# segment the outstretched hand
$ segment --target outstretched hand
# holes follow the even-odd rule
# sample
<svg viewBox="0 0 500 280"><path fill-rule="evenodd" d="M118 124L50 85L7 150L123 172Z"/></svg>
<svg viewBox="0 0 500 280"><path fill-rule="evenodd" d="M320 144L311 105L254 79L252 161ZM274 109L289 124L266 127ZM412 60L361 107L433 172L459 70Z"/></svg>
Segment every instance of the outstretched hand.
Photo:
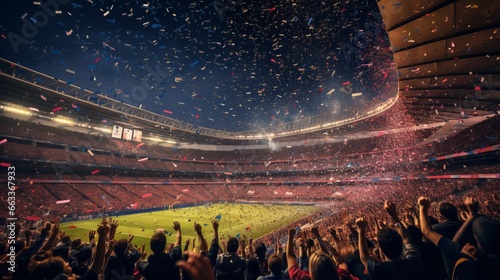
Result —
<svg viewBox="0 0 500 280"><path fill-rule="evenodd" d="M212 226L215 232L216 231L217 231L219 227L219 221L215 219L213 219L212 222Z"/></svg>
<svg viewBox="0 0 500 280"><path fill-rule="evenodd" d="M358 231L365 231L368 225L368 222L363 218L359 218L357 219L356 220L356 225L358 229Z"/></svg>
<svg viewBox="0 0 500 280"><path fill-rule="evenodd" d="M334 240L338 240L339 238L338 233L337 235L337 230L332 226L328 228L328 231L333 238Z"/></svg>
<svg viewBox="0 0 500 280"><path fill-rule="evenodd" d="M178 221L174 221L173 224L173 226L172 226L175 231L179 231L181 227L180 228L180 223Z"/></svg>
<svg viewBox="0 0 500 280"><path fill-rule="evenodd" d="M464 196L464 203L467 209L469 216L477 215L479 211L479 204L475 198L466 196L465 198Z"/></svg>
<svg viewBox="0 0 500 280"><path fill-rule="evenodd" d="M397 214L396 205L392 202L388 200L386 200L384 204L384 208L387 213L393 218L397 218Z"/></svg>
<svg viewBox="0 0 500 280"><path fill-rule="evenodd" d="M429 198L425 197L424 198L423 196L418 199L418 204L420 208L420 209L427 210L430 208L430 202Z"/></svg>
<svg viewBox="0 0 500 280"><path fill-rule="evenodd" d="M195 222L194 223L194 230L198 233L196 234L201 234L202 230L202 229L201 225Z"/></svg>
<svg viewBox="0 0 500 280"><path fill-rule="evenodd" d="M320 235L318 227L312 227L310 231L312 231L310 232L316 236L319 236Z"/></svg>
<svg viewBox="0 0 500 280"><path fill-rule="evenodd" d="M191 252L190 251L188 261L177 261L176 266L188 273L192 280L215 280L215 276L213 270L207 257Z"/></svg>
<svg viewBox="0 0 500 280"><path fill-rule="evenodd" d="M102 237L107 236L110 230L110 226L106 223L101 223L103 224L100 224L97 230L97 232L99 235L99 237Z"/></svg>

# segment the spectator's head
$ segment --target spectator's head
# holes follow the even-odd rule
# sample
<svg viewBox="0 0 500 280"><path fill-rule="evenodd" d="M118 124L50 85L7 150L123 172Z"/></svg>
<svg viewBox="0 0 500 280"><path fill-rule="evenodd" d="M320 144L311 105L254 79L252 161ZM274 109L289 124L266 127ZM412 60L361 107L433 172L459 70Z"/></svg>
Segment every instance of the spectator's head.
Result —
<svg viewBox="0 0 500 280"><path fill-rule="evenodd" d="M439 221L435 218L433 216L429 216L429 222L431 226L434 225L439 224Z"/></svg>
<svg viewBox="0 0 500 280"><path fill-rule="evenodd" d="M315 241L310 238L308 238L307 240L306 238L306 243L307 247L312 248L315 246L314 242Z"/></svg>
<svg viewBox="0 0 500 280"><path fill-rule="evenodd" d="M158 254L160 254L164 252L165 250L167 240L166 239L166 235L162 232L156 232L152 237L150 241L150 247L153 253Z"/></svg>
<svg viewBox="0 0 500 280"><path fill-rule="evenodd" d="M484 254L489 255L500 256L500 238L499 240L500 232L500 222L492 219L486 216L481 216L474 219L472 227L473 232L475 240L476 240L478 249Z"/></svg>
<svg viewBox="0 0 500 280"><path fill-rule="evenodd" d="M413 245L414 244L417 246L421 246L422 241L423 239L423 235L420 229L415 226L411 225L410 224L407 228L409 234L410 234Z"/></svg>
<svg viewBox="0 0 500 280"><path fill-rule="evenodd" d="M63 260L67 261L69 256L69 247L65 245L59 245L61 246L57 246L53 251L53 256L58 256L62 258Z"/></svg>
<svg viewBox="0 0 500 280"><path fill-rule="evenodd" d="M383 254L390 260L400 258L403 244L401 236L394 230L389 228L382 228L377 235L378 242Z"/></svg>
<svg viewBox="0 0 500 280"><path fill-rule="evenodd" d="M246 279L256 279L259 275L260 277L260 269L258 260L254 258L250 258L247 262L247 264L246 271L249 277Z"/></svg>
<svg viewBox="0 0 500 280"><path fill-rule="evenodd" d="M71 237L66 235L64 236L63 236L60 242L63 244L68 245L70 245L71 239L69 238Z"/></svg>
<svg viewBox="0 0 500 280"><path fill-rule="evenodd" d="M70 248L74 250L78 250L81 245L81 240L80 238L76 238L71 241L71 244Z"/></svg>
<svg viewBox="0 0 500 280"><path fill-rule="evenodd" d="M78 250L75 255L76 258L79 263L83 263L91 259L92 255L92 250L91 246L84 246Z"/></svg>
<svg viewBox="0 0 500 280"><path fill-rule="evenodd" d="M8 248L8 244L6 242L2 242L1 244L0 242L0 255L2 255L7 254Z"/></svg>
<svg viewBox="0 0 500 280"><path fill-rule="evenodd" d="M53 255L51 250L41 250L33 254L33 255L30 260L33 261L41 261L49 258L53 256Z"/></svg>
<svg viewBox="0 0 500 280"><path fill-rule="evenodd" d="M452 204L448 202L441 202L439 205L439 212L442 217L448 220L458 220L458 212L456 207Z"/></svg>
<svg viewBox="0 0 500 280"><path fill-rule="evenodd" d="M25 243L24 240L23 240L19 238L19 239L16 240L14 244L15 250L16 255L18 253L25 247Z"/></svg>
<svg viewBox="0 0 500 280"><path fill-rule="evenodd" d="M117 257L123 256L127 250L128 246L128 242L127 239L121 239L117 241L114 246L114 251Z"/></svg>
<svg viewBox="0 0 500 280"><path fill-rule="evenodd" d="M269 269L274 275L278 275L282 272L283 268L281 260L279 256L275 254L273 254L269 257L268 261L269 265Z"/></svg>
<svg viewBox="0 0 500 280"><path fill-rule="evenodd" d="M230 253L236 253L239 247L239 242L237 238L233 237L232 237L228 239L227 244L227 251Z"/></svg>
<svg viewBox="0 0 500 280"><path fill-rule="evenodd" d="M266 256L267 249L264 243L262 242L256 242L255 247L255 252L257 256L258 259L262 261L265 259L265 254Z"/></svg>
<svg viewBox="0 0 500 280"><path fill-rule="evenodd" d="M60 257L50 257L46 259L35 264L32 269L28 278L29 280L48 279L53 279L60 274L63 273L67 275L71 274L72 271L68 264Z"/></svg>
<svg viewBox="0 0 500 280"><path fill-rule="evenodd" d="M332 258L326 254L320 251L314 253L310 256L309 263L309 271L312 280L329 279L338 279L339 277L337 268Z"/></svg>

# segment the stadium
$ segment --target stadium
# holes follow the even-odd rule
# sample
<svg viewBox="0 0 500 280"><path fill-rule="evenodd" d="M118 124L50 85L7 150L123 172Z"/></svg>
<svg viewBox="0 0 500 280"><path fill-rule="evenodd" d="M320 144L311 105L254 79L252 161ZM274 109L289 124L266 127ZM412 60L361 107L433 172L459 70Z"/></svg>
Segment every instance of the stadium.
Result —
<svg viewBox="0 0 500 280"><path fill-rule="evenodd" d="M2 12L0 74L0 173L4 186L1 192L1 269L4 279L49 279L75 277L98 279L346 279L496 279L500 255L500 163L500 39L500 2L494 1L328 1L204 1L189 3L171 1L131 2L50 0L9 4ZM224 257L232 257L239 266L226 272ZM158 238L167 238L162 250L155 247Z"/></svg>

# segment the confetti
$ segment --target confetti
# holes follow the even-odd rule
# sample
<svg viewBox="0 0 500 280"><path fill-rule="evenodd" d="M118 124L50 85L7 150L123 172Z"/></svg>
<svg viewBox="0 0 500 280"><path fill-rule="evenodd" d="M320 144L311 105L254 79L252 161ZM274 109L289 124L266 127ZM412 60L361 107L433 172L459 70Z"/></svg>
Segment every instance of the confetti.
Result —
<svg viewBox="0 0 500 280"><path fill-rule="evenodd" d="M176 120L188 122L196 121L196 125L229 131L259 130L334 110L340 113L343 109L367 100L386 100L391 97L387 92L396 93L397 77L391 49L385 29L381 24L376 1L352 1L347 4L329 0L312 4L305 1L294 2L293 5L275 4L260 5L255 2L223 1L228 8L201 2L185 3L181 1L170 3L166 6L158 2L131 2L124 5L115 5L102 1L89 0L53 7L54 17L49 18L51 29L43 29L44 36L37 36L32 47L21 46L25 54L20 62L28 67L44 66L48 75L96 93L86 101L98 104L104 101L98 96L104 96L162 115L173 115L174 108ZM12 13L33 25L33 20L42 20L33 13L19 9ZM408 43L423 30L415 27L405 33ZM398 0L381 9L405 9L403 1ZM72 105L61 109L66 113L81 114L80 108ZM350 98L352 93L364 92L362 98ZM43 2L38 0L31 3L39 10ZM478 8L473 2L467 9ZM428 28L436 28L440 25L435 23ZM48 81L36 81L43 85ZM193 106L201 109L193 112Z"/></svg>
<svg viewBox="0 0 500 280"><path fill-rule="evenodd" d="M141 142L141 143L138 144L134 147L138 148L141 147L146 143Z"/></svg>
<svg viewBox="0 0 500 280"><path fill-rule="evenodd" d="M66 200L60 200L56 201L56 204L65 204L70 203L70 200L68 199Z"/></svg>

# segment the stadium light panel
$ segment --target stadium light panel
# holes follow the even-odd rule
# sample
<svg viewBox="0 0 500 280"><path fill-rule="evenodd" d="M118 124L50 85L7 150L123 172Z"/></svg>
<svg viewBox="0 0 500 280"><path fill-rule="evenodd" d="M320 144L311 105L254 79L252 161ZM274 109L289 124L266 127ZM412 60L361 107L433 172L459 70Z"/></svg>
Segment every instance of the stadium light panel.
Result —
<svg viewBox="0 0 500 280"><path fill-rule="evenodd" d="M3 109L7 112L9 112L24 115L28 116L33 114L29 111L20 109L7 106L2 106Z"/></svg>

